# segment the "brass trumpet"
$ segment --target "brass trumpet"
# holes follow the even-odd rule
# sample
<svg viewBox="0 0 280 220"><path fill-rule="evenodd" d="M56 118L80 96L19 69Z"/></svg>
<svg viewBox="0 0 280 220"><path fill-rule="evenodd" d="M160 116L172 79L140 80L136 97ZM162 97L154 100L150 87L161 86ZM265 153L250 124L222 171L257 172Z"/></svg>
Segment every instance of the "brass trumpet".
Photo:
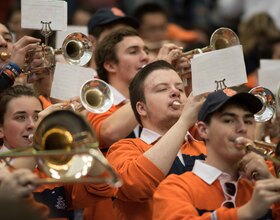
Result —
<svg viewBox="0 0 280 220"><path fill-rule="evenodd" d="M80 112L81 111L85 109L93 113L100 114L105 112L109 110L113 104L114 100L113 94L108 84L102 80L98 79L92 79L94 80L89 80L84 83L81 88L80 93L80 102L77 106L76 104L70 102L70 106L72 110Z"/></svg>
<svg viewBox="0 0 280 220"><path fill-rule="evenodd" d="M237 45L241 44L240 43L239 39L236 33L230 29L225 27L220 27L222 28L219 28L213 32L210 38L210 45L206 46L207 47L194 49L193 50L182 53L181 56L192 56L196 54L202 53L210 51L222 49Z"/></svg>
<svg viewBox="0 0 280 220"><path fill-rule="evenodd" d="M23 157L36 157L37 163L41 171L45 173L48 178L40 180L39 183L75 182L84 182L107 183L118 187L121 183L117 175L98 148L98 142L96 137L89 124L79 115L73 111L65 110L59 110L51 113L42 119L38 125L33 136L33 142L32 146L28 146L23 148L12 150L6 153L0 154L0 159L7 161L6 158Z"/></svg>
<svg viewBox="0 0 280 220"><path fill-rule="evenodd" d="M55 65L55 55L62 54L64 57L67 63L74 65L84 66L89 62L92 56L93 50L93 46L91 42L87 36L82 33L76 32L75 33L69 34L64 40L61 48L55 49L49 46L45 45L38 45L38 48L33 50L28 51L25 58L25 62L23 68L23 72L28 73L32 72L33 73L43 73L47 69L53 68ZM38 67L32 67L31 62L33 61L35 53L42 53L42 64ZM10 58L11 54L4 52L0 52L0 59L4 61Z"/></svg>

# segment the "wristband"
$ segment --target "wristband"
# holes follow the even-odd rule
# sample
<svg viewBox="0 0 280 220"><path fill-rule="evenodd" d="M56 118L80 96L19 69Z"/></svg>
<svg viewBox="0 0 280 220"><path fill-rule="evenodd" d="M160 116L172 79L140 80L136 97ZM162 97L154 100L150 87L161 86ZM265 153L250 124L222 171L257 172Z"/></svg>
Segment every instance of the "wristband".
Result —
<svg viewBox="0 0 280 220"><path fill-rule="evenodd" d="M15 77L16 77L12 71L8 69L4 69L1 73L1 74L5 74L7 76L13 81L15 81Z"/></svg>
<svg viewBox="0 0 280 220"><path fill-rule="evenodd" d="M22 73L22 71L20 67L16 64L11 62L10 62L4 66L3 69L6 69L12 71L14 75L14 78L18 76L19 76L20 73Z"/></svg>

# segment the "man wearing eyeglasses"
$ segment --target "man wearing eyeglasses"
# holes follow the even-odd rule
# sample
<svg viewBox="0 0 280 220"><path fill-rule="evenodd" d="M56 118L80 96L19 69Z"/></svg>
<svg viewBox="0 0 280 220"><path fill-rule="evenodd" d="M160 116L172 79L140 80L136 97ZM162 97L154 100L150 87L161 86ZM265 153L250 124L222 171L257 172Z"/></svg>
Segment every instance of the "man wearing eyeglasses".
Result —
<svg viewBox="0 0 280 220"><path fill-rule="evenodd" d="M173 219L249 219L280 219L279 207L276 203L280 201L280 180L277 179L270 173L267 165L262 157L254 153L248 153L243 146L250 140L254 140L254 136L256 123L254 119L254 114L261 110L262 104L256 96L248 93L237 93L230 89L224 89L210 94L202 106L199 113L197 125L199 133L204 140L207 148L207 157L205 162L200 161L196 161L192 172L185 173L179 176L171 175L161 183L154 195L154 206L153 219L162 219L166 220ZM270 207L274 204L273 209Z"/></svg>

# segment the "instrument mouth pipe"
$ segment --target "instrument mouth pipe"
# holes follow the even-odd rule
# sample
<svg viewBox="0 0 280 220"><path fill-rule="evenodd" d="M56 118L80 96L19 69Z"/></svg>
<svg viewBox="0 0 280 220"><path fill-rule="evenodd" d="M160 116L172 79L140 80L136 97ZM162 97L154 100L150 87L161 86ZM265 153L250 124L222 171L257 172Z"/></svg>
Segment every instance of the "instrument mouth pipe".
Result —
<svg viewBox="0 0 280 220"><path fill-rule="evenodd" d="M240 145L244 147L244 149L248 152L253 152L262 156L266 159L267 159L278 165L280 165L280 158L279 149L278 145L256 140L254 141L250 140L246 140L242 141L239 137L234 140L235 143Z"/></svg>

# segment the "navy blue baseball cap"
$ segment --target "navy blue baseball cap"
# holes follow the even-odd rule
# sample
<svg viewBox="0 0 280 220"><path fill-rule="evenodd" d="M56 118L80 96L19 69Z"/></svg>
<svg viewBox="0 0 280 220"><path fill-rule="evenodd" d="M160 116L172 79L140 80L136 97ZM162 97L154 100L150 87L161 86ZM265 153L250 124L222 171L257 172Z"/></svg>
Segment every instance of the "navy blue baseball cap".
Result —
<svg viewBox="0 0 280 220"><path fill-rule="evenodd" d="M201 121L205 121L208 115L216 111L225 105L230 102L234 102L242 104L244 103L248 108L248 109L251 113L255 114L261 110L263 106L263 104L259 98L258 98L253 94L241 92L243 93L238 93L234 90L227 88L226 89L217 91L209 94L202 106L199 112L198 116L198 120Z"/></svg>
<svg viewBox="0 0 280 220"><path fill-rule="evenodd" d="M126 16L119 8L113 7L111 8L101 8L96 11L90 19L87 26L88 26L88 31L89 33L96 27L109 24L115 22L123 23L128 25L136 29L140 28L139 27L139 22L134 17Z"/></svg>

